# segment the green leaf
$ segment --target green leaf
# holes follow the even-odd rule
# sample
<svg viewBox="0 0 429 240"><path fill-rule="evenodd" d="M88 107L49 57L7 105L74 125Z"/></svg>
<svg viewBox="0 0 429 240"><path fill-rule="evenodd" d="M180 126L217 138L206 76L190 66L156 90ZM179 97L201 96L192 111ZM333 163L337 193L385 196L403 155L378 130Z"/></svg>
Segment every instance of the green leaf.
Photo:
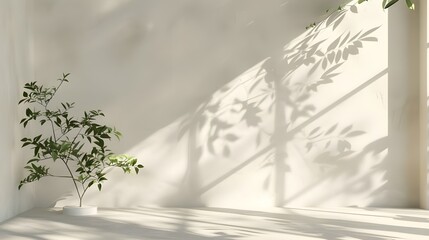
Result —
<svg viewBox="0 0 429 240"><path fill-rule="evenodd" d="M30 163L39 161L39 159L35 158L31 159L26 163L29 164L30 164Z"/></svg>
<svg viewBox="0 0 429 240"><path fill-rule="evenodd" d="M98 183L98 188L100 192L102 188L102 184L100 183Z"/></svg>
<svg viewBox="0 0 429 240"><path fill-rule="evenodd" d="M399 1L400 0L391 0L391 1L387 3L384 7L384 9L386 9L390 7Z"/></svg>
<svg viewBox="0 0 429 240"><path fill-rule="evenodd" d="M410 0L406 0L407 7L411 10L415 10L415 6L413 2Z"/></svg>
<svg viewBox="0 0 429 240"><path fill-rule="evenodd" d="M100 137L106 139L110 139L110 136L107 134L101 134Z"/></svg>
<svg viewBox="0 0 429 240"><path fill-rule="evenodd" d="M34 143L39 141L42 136L43 135L37 135L39 136L35 137L33 141Z"/></svg>
<svg viewBox="0 0 429 240"><path fill-rule="evenodd" d="M114 128L113 131L114 134L119 141L122 136L122 133L119 131L115 129L117 128Z"/></svg>
<svg viewBox="0 0 429 240"><path fill-rule="evenodd" d="M90 187L93 185L95 181L94 180L90 182L87 187L89 188Z"/></svg>
<svg viewBox="0 0 429 240"><path fill-rule="evenodd" d="M34 149L34 155L37 156L39 152L40 148L40 146L36 146Z"/></svg>
<svg viewBox="0 0 429 240"><path fill-rule="evenodd" d="M102 148L104 146L104 142L101 138L95 137L96 139L96 141L94 141L95 144Z"/></svg>
<svg viewBox="0 0 429 240"><path fill-rule="evenodd" d="M66 142L64 142L64 143L60 145L60 152L64 152L70 148L71 144L72 143Z"/></svg>
<svg viewBox="0 0 429 240"><path fill-rule="evenodd" d="M136 160L135 158L131 160L130 164L133 166L137 163L137 158Z"/></svg>

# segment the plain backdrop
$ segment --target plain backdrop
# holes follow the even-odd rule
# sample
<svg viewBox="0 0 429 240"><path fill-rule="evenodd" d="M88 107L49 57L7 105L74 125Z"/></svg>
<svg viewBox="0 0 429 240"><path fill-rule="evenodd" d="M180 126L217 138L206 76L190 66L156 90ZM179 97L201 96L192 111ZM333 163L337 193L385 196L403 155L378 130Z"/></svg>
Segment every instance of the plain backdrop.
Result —
<svg viewBox="0 0 429 240"><path fill-rule="evenodd" d="M76 101L76 114L85 109L101 109L107 114L104 123L116 126L125 135L120 142L114 141L110 145L114 151L136 155L145 167L139 175L125 175L116 170L110 172L102 192L90 191L84 202L104 207L165 206L210 206L230 208L257 208L275 206L365 206L414 207L419 205L418 104L417 48L411 44L416 38L411 26L417 21L417 14L399 5L385 12L375 0L356 6L349 5L314 28L306 30L305 26L323 19L326 9L338 6L338 1L288 0L245 0L115 1L67 1L40 0L26 1L30 28L30 52L34 80L50 86L64 72L70 72L70 83L60 91L57 101ZM61 179L46 178L25 188L35 187L37 206L76 204L72 183ZM31 133L39 132L38 126L32 126ZM61 171L61 166L54 165L51 169Z"/></svg>

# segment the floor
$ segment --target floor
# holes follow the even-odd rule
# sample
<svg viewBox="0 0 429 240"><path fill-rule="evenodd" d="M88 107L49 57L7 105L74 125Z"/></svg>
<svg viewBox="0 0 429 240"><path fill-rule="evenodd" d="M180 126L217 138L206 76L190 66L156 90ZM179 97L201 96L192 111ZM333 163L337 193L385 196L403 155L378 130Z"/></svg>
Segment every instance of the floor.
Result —
<svg viewBox="0 0 429 240"><path fill-rule="evenodd" d="M318 239L341 240L363 239L365 240L406 239L412 240L429 239L429 212L424 210L402 209L370 209L354 208L312 209L276 208L259 211L212 208L191 209L177 208L147 208L125 209L99 209L98 215L87 217L76 217L62 215L62 210L55 209L34 209L0 224L0 240L17 239L54 240L84 239L99 240L120 239L148 239L159 240L163 239L188 240L202 239L229 240L271 240Z"/></svg>

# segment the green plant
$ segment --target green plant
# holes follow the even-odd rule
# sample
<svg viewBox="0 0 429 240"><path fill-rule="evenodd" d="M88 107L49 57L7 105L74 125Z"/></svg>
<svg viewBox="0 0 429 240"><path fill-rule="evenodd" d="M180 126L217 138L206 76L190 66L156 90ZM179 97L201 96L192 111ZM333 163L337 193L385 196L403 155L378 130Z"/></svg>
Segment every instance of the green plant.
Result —
<svg viewBox="0 0 429 240"><path fill-rule="evenodd" d="M390 7L400 1L398 0L383 0L382 2L382 6L385 10L386 9ZM415 3L414 5L413 0L404 0L406 4L409 9L414 10L415 8ZM358 0L359 5L360 4L364 2L368 1L370 0Z"/></svg>
<svg viewBox="0 0 429 240"><path fill-rule="evenodd" d="M68 82L68 74L63 74L62 78L58 79L59 83L56 87L45 87L34 82L26 83L24 87L23 96L19 103L30 105L25 111L26 116L20 122L25 128L31 121L39 124L41 134L34 137L26 137L21 139L22 147L32 147L33 155L24 168L30 173L19 184L19 190L24 184L36 181L47 176L51 177L68 178L72 180L79 199L79 206L82 206L82 201L87 190L95 184L101 192L103 182L107 180L106 176L106 169L110 167L119 167L126 173L133 171L138 174L143 165L137 163L137 158L125 154L117 155L107 148L106 142L114 137L120 139L121 133L114 128L97 123L98 118L105 116L100 110L84 111L80 118L73 117L69 111L74 107L74 103L62 102L60 108L51 108L51 102L64 82ZM52 174L46 163L47 161L60 162L64 165L67 174L63 175Z"/></svg>
<svg viewBox="0 0 429 240"><path fill-rule="evenodd" d="M356 3L361 4L365 2L368 2L370 0L349 0L345 2L347 3L342 4L337 7L333 9L327 9L325 13L326 15L322 18L326 20L335 14L339 13L339 14L343 13L349 9L353 11L353 12L357 12L357 10ZM400 1L398 0L382 0L382 6L385 10L386 9L392 6L398 2ZM414 0L404 0L407 6L410 10L415 10L415 5L413 1ZM314 22L306 26L306 29L309 29L314 28L319 24L322 22Z"/></svg>

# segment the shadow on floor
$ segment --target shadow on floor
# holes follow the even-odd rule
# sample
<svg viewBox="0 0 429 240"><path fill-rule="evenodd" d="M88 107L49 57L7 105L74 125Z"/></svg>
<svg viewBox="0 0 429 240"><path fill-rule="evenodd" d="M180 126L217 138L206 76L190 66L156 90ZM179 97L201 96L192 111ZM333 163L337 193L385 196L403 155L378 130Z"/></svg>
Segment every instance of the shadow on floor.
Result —
<svg viewBox="0 0 429 240"><path fill-rule="evenodd" d="M62 215L61 209L34 209L23 214L0 225L0 239L35 239L39 240L58 239L182 239L190 240L201 239L222 239L226 240L243 239L325 239L331 240L350 239L380 240L389 239L426 239L429 235L429 214L421 210L405 210L397 212L380 209L343 208L327 209L308 209L274 208L263 211L216 208L188 209L180 208L138 208L134 209L101 209L98 215L86 217L75 217Z"/></svg>

